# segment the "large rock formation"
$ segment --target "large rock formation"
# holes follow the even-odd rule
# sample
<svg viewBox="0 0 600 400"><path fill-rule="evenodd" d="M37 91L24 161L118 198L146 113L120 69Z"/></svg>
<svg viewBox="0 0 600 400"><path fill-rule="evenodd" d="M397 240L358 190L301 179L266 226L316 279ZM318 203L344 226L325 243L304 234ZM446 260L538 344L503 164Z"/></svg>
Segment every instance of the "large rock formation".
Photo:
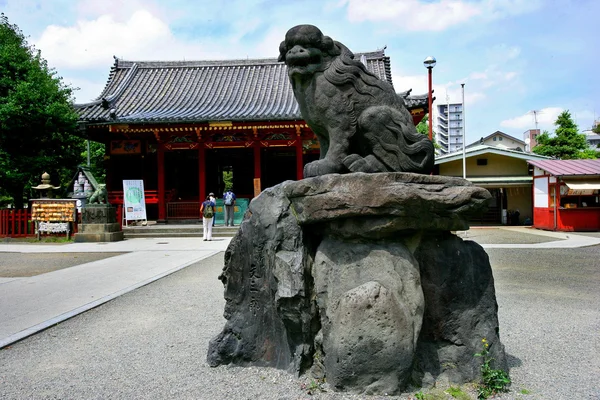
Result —
<svg viewBox="0 0 600 400"><path fill-rule="evenodd" d="M333 174L293 182L289 181L266 190L253 200L238 234L232 241L225 255L225 267L220 277L225 287L225 328L209 345L208 361L211 366L227 364L270 366L300 373L310 370L315 376L325 376L334 389L365 393L400 393L410 381L430 385L437 381L461 383L478 379L481 360L472 356L481 350L481 338L486 338L499 368L506 368L504 350L498 336L497 308L492 273L486 253L478 244L459 239L450 231L468 228L467 218L485 207L490 194L462 179L406 173L355 174Z"/></svg>

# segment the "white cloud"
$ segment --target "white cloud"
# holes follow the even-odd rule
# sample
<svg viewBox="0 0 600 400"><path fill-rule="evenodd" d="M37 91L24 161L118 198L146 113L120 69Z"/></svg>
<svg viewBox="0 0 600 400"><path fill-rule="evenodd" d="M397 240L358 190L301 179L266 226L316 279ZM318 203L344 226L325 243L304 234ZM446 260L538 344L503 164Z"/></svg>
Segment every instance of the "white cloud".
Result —
<svg viewBox="0 0 600 400"><path fill-rule="evenodd" d="M559 107L548 107L538 110L534 110L537 112L530 111L520 116L505 120L500 123L501 126L506 128L526 130L535 128L535 121L537 117L538 128L544 130L551 130L554 123L558 116L564 109Z"/></svg>
<svg viewBox="0 0 600 400"><path fill-rule="evenodd" d="M347 5L348 18L351 22L374 21L383 21L391 23L397 28L404 29L408 31L441 31L455 25L461 24L476 17L482 20L498 19L506 16L531 12L540 6L540 0L485 0L477 1L455 0L424 1L416 0L379 0L376 4L371 0L342 0L339 5Z"/></svg>
<svg viewBox="0 0 600 400"><path fill-rule="evenodd" d="M427 77L426 73L419 75L404 75L393 72L392 75L392 79L394 87L397 92L403 92L407 90L412 89L412 94L420 94L427 93L428 89L428 84Z"/></svg>
<svg viewBox="0 0 600 400"><path fill-rule="evenodd" d="M112 15L103 15L94 20L77 22L76 26L64 27L53 25L48 26L36 43L36 47L42 50L43 55L53 67L81 68L92 67L110 63L113 55L135 58L162 58L163 54L157 51L158 48L166 48L175 42L168 26L145 10L140 10L133 13L126 22L117 22Z"/></svg>
<svg viewBox="0 0 600 400"><path fill-rule="evenodd" d="M261 41L256 44L253 48L254 53L256 57L278 57L279 53L278 49L280 44L285 37L287 29L283 27L273 27L264 35Z"/></svg>
<svg viewBox="0 0 600 400"><path fill-rule="evenodd" d="M64 78L65 83L70 83L72 87L78 89L74 91L74 95L76 99L75 103L85 103L93 100L97 98L103 90L107 80L109 76L105 76L103 81L99 81L97 82L86 79L70 78Z"/></svg>

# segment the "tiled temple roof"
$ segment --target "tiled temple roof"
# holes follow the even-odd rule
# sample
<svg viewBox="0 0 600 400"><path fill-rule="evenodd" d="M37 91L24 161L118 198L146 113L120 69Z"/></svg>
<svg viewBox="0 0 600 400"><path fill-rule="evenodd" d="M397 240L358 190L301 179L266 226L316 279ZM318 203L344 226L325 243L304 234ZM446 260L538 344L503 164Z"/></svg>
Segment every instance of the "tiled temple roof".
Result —
<svg viewBox="0 0 600 400"><path fill-rule="evenodd" d="M287 75L287 67L275 59L226 60L210 61L126 61L115 58L115 63L111 69L107 83L97 100L87 103L74 105L82 121L95 123L144 123L153 122L162 123L216 121L252 121L303 120ZM367 64L367 69L383 80L392 83L390 61L383 50L366 53L357 53L356 58ZM427 96L409 96L409 91L403 94L410 108L427 107Z"/></svg>

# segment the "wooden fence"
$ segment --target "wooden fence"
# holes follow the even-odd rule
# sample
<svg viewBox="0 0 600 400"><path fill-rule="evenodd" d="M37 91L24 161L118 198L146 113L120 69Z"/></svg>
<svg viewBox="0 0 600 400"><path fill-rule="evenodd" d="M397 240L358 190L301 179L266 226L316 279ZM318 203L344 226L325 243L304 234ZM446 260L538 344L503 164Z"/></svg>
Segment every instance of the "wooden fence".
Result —
<svg viewBox="0 0 600 400"><path fill-rule="evenodd" d="M0 209L0 237L20 238L27 237L36 237L35 221L32 221L32 212L28 209ZM78 222L73 222L71 226L71 234L74 234L78 232ZM56 236L66 236L66 232L61 234L52 234ZM80 217L78 213L77 219L78 221Z"/></svg>
<svg viewBox="0 0 600 400"><path fill-rule="evenodd" d="M35 223L31 219L31 212L27 209L2 209L0 212L0 237L20 237L35 236Z"/></svg>

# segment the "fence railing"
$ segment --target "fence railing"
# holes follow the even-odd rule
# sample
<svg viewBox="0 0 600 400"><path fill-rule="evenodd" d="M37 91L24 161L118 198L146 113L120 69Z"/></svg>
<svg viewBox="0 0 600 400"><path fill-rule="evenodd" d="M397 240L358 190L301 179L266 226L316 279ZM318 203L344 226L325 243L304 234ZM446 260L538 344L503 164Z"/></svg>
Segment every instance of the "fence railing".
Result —
<svg viewBox="0 0 600 400"><path fill-rule="evenodd" d="M171 202L167 204L167 219L200 219L200 202Z"/></svg>
<svg viewBox="0 0 600 400"><path fill-rule="evenodd" d="M0 212L0 237L20 237L35 236L35 223L31 219L31 212L27 209L2 209Z"/></svg>

